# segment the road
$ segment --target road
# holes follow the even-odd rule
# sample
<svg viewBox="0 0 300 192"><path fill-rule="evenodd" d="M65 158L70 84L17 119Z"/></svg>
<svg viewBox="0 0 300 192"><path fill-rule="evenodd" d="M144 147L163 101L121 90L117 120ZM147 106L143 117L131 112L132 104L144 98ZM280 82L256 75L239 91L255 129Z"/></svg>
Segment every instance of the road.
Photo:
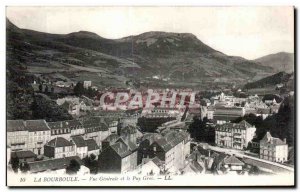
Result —
<svg viewBox="0 0 300 192"><path fill-rule="evenodd" d="M214 151L224 153L231 155L234 155L239 158L243 159L243 160L245 163L254 165L263 170L268 171L273 173L277 173L284 172L292 173L294 172L294 168L281 164L278 163L265 160L255 157L247 155L246 155L244 151L237 150L233 149L222 148L205 144L198 143L196 142L192 142L195 144L201 146L205 149L205 148Z"/></svg>

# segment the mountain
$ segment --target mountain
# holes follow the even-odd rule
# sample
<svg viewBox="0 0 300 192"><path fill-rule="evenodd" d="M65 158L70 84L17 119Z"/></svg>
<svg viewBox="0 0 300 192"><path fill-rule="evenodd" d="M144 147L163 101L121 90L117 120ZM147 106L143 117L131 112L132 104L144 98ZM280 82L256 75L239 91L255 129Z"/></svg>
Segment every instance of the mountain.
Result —
<svg viewBox="0 0 300 192"><path fill-rule="evenodd" d="M248 89L263 88L272 86L275 88L276 85L278 84L282 84L288 87L292 88L293 85L290 83L293 83L294 79L294 75L292 72L291 74L284 72L280 72L275 74L264 78L254 82L248 83L244 86L244 89Z"/></svg>
<svg viewBox="0 0 300 192"><path fill-rule="evenodd" d="M278 72L282 71L289 72L293 72L294 70L294 53L280 52L278 53L272 54L264 56L254 60L254 61L259 63L264 66L267 66L273 68L274 72Z"/></svg>
<svg viewBox="0 0 300 192"><path fill-rule="evenodd" d="M20 29L7 19L7 65L12 66L19 64L30 73L54 73L62 77L76 81L83 80L92 80L93 84L102 87L126 87L126 82L133 80L147 87L157 86L172 87L178 87L195 86L201 88L211 88L212 82L223 82L219 84L243 83L253 79L255 77L265 76L272 72L272 68L258 64L254 61L247 60L241 57L229 56L210 47L198 39L195 35L188 33L174 33L153 31L134 36L125 37L120 39L106 39L94 33L86 31L81 31L68 34L51 34L25 29Z"/></svg>

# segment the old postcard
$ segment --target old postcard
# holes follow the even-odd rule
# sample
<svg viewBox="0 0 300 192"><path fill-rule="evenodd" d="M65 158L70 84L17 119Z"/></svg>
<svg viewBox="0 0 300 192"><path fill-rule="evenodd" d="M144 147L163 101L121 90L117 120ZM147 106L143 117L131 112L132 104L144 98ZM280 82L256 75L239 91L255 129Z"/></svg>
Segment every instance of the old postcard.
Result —
<svg viewBox="0 0 300 192"><path fill-rule="evenodd" d="M295 186L295 146L294 49L294 7L288 7L82 7L17 7L7 6L6 11L6 69L7 109L6 114L7 186L33 186L81 186L92 187L140 186L149 187L172 186Z"/></svg>

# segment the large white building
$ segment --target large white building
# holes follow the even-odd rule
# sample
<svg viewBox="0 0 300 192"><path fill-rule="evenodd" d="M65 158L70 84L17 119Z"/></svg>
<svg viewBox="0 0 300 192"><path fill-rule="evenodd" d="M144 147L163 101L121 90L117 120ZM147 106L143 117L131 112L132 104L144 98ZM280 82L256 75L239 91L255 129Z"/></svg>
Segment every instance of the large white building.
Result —
<svg viewBox="0 0 300 192"><path fill-rule="evenodd" d="M275 162L283 162L287 161L288 157L288 147L285 138L283 142L281 139L270 136L272 135L268 132L267 132L263 139L260 142L260 158L263 159Z"/></svg>
<svg viewBox="0 0 300 192"><path fill-rule="evenodd" d="M215 143L219 146L230 148L233 148L241 150L242 149L247 148L248 144L253 138L255 135L256 128L244 120L239 123L226 123L221 125L217 125L215 129L216 132L215 137Z"/></svg>
<svg viewBox="0 0 300 192"><path fill-rule="evenodd" d="M11 151L26 150L27 150L28 140L29 133L24 124L24 121L22 120L7 120L7 146L8 144L11 148Z"/></svg>
<svg viewBox="0 0 300 192"><path fill-rule="evenodd" d="M45 120L26 120L28 121L24 121L25 125L28 130L29 134L28 139L28 144L27 149L35 153L35 154L40 155L44 154L44 146L51 138L51 132L49 127Z"/></svg>
<svg viewBox="0 0 300 192"><path fill-rule="evenodd" d="M43 146L50 140L51 132L50 134L50 129L45 120L26 120L28 121L20 120L8 120L7 123L7 145L11 146L11 150L14 151L25 150L29 150L33 152L38 155L42 155L44 153Z"/></svg>
<svg viewBox="0 0 300 192"><path fill-rule="evenodd" d="M53 139L47 143L44 147L44 155L50 158L62 158L66 157L75 156L76 154L75 149L75 145L71 142L62 137L58 137L54 139Z"/></svg>

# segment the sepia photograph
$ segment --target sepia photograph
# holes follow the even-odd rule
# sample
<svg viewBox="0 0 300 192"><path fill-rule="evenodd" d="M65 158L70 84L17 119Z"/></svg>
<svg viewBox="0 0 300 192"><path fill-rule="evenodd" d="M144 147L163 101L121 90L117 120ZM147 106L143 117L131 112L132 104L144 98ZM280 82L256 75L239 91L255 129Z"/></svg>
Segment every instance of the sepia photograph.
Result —
<svg viewBox="0 0 300 192"><path fill-rule="evenodd" d="M296 142L295 53L295 7L289 6L119 6L7 6L5 11L6 39L5 45L6 75L6 186L11 187L198 187L274 187L295 187Z"/></svg>

